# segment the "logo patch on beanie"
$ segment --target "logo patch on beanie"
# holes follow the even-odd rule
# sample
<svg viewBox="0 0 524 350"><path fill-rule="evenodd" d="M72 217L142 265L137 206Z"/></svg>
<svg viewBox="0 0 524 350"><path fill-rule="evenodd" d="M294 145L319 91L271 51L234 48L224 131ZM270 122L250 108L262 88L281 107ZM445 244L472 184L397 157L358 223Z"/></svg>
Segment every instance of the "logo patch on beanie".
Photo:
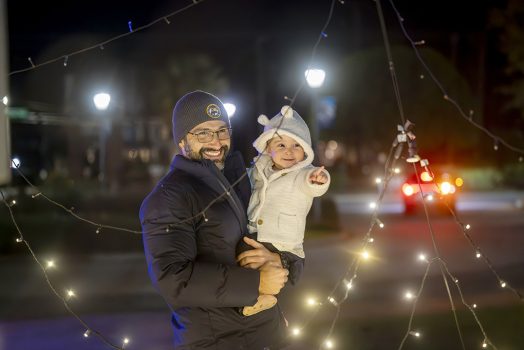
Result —
<svg viewBox="0 0 524 350"><path fill-rule="evenodd" d="M206 112L209 117L214 118L220 118L222 114L220 108L215 104L211 104L206 107Z"/></svg>

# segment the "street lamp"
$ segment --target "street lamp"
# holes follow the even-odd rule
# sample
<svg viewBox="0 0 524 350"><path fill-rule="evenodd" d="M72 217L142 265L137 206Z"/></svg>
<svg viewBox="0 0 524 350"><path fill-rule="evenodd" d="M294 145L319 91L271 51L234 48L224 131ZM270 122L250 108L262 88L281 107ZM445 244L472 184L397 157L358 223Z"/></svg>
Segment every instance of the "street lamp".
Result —
<svg viewBox="0 0 524 350"><path fill-rule="evenodd" d="M323 69L316 68L312 69L307 69L304 73L306 81L308 85L311 89L312 100L311 101L311 108L310 125L313 148L314 151L317 151L317 146L319 139L318 114L318 94L317 89L322 87L325 79L326 73ZM313 202L312 209L313 219L315 222L319 222L321 217L321 209L320 202L319 198L315 198Z"/></svg>
<svg viewBox="0 0 524 350"><path fill-rule="evenodd" d="M235 105L232 103L224 103L224 108L225 108L229 118L233 117L236 111L236 105Z"/></svg>
<svg viewBox="0 0 524 350"><path fill-rule="evenodd" d="M319 88L323 85L325 78L326 74L324 70L322 69L309 69L305 71L305 77L309 87L314 89Z"/></svg>
<svg viewBox="0 0 524 350"><path fill-rule="evenodd" d="M111 126L110 119L106 118L100 121L99 147L99 172L98 179L103 183L105 182L106 154L106 145L109 132L110 132ZM110 93L101 92L97 93L93 96L93 102L97 110L104 111L108 109L111 99Z"/></svg>
<svg viewBox="0 0 524 350"><path fill-rule="evenodd" d="M107 109L110 103L111 98L110 94L103 92L99 93L98 93L93 96L93 100L94 104L97 109L102 111Z"/></svg>

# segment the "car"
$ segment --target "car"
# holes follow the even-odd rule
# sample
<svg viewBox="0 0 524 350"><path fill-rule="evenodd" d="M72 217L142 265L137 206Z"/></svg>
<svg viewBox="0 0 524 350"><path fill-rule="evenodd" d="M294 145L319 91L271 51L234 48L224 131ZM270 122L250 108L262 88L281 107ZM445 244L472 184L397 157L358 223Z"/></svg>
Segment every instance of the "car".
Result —
<svg viewBox="0 0 524 350"><path fill-rule="evenodd" d="M464 182L460 177L454 178L448 173L437 174L428 170L424 170L419 173L419 178L417 181L417 174L415 173L408 177L401 187L402 196L404 204L404 214L409 215L414 214L418 209L423 208L422 201L421 190L425 202L428 207L437 209L445 213L449 213L449 209L455 210L457 193Z"/></svg>

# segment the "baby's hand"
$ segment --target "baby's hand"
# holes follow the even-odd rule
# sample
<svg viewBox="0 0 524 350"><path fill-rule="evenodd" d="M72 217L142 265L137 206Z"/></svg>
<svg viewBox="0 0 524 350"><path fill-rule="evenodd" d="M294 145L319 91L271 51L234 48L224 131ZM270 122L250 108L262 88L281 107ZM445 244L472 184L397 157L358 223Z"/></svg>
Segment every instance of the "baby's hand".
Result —
<svg viewBox="0 0 524 350"><path fill-rule="evenodd" d="M328 179L327 175L326 174L323 170L324 170L324 166L321 166L321 167L310 175L309 179L310 183L317 184L321 185L326 183Z"/></svg>

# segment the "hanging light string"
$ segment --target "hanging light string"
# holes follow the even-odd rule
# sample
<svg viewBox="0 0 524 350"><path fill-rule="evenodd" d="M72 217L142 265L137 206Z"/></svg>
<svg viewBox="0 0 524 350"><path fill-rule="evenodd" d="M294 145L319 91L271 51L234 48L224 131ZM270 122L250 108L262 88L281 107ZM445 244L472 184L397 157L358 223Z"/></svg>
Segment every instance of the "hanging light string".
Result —
<svg viewBox="0 0 524 350"><path fill-rule="evenodd" d="M478 326L484 337L483 344L482 342L482 347L485 348L489 345L494 349L497 350L497 348L489 339L475 311L476 306L475 304L471 305L466 302L463 293L459 284L459 280L450 272L446 262L441 259L439 261L442 266L444 266L446 272L451 279L454 282L463 304L472 314Z"/></svg>
<svg viewBox="0 0 524 350"><path fill-rule="evenodd" d="M477 122L472 119L473 111L470 111L469 117L464 111L464 110L457 101L450 96L442 84L437 78L426 62L423 58L418 48L419 45L426 43L423 41L415 41L410 37L404 24L404 19L397 9L393 0L388 0L395 13L402 31L405 37L409 42L416 56L420 63L440 90L443 96L443 99L451 103L464 119L493 139L494 145L494 149L498 150L498 144L503 144L507 149L524 156L524 148L515 146L506 141L501 137L495 134ZM518 159L522 161L522 156ZM378 3L380 1L374 0Z"/></svg>
<svg viewBox="0 0 524 350"><path fill-rule="evenodd" d="M156 19L149 23L106 40L90 46L53 58L38 64L34 64L30 57L28 59L31 65L31 66L23 69L12 71L7 75L10 76L20 73L30 71L55 62L60 61L64 61L64 66L66 66L69 58L95 49L103 49L108 44L125 37L146 29L160 22L170 23L168 19L185 11L205 1L206 0L193 0L192 3L181 8L166 15L164 15Z"/></svg>
<svg viewBox="0 0 524 350"><path fill-rule="evenodd" d="M91 333L97 336L105 344L114 349L123 350L123 348L117 346L112 343L104 336L99 332L92 328L77 314L73 311L65 297L59 293L52 283L46 270L46 269L42 263L37 257L29 243L24 237L23 233L18 224L13 212L12 207L8 202L2 190L0 190L2 200L7 208L12 222L15 227L18 234L17 243L24 243L31 256L40 268L43 274L47 284L50 289L55 296L62 301L67 311L79 321L85 328L87 334ZM74 292L70 290L66 293L70 296L74 296Z"/></svg>
<svg viewBox="0 0 524 350"><path fill-rule="evenodd" d="M413 331L412 329L412 325L415 313L419 298L423 291L427 277L428 277L431 266L438 258L434 258L427 262L426 269L421 282L420 286L418 290L414 301L413 302L412 308L409 319L408 324L407 330L399 346L398 350L400 350L403 348L404 344Z"/></svg>
<svg viewBox="0 0 524 350"><path fill-rule="evenodd" d="M394 64L393 58L389 49L390 45L389 41L381 3L381 0L375 0L377 12L380 22L381 30L386 50L390 74L392 78L393 89L394 89L398 107L400 112L401 123L406 126L406 120L403 114L402 101ZM461 344L463 350L465 350L465 346L462 333L456 312L453 299L449 287L443 268L440 268L443 280L449 299L452 312L454 317L455 323ZM422 200L428 226L428 228L431 238L435 255L435 257L440 258L440 253L436 241L435 236L425 201L423 196ZM417 180L421 195L422 197L422 189L418 175L418 171L414 162L413 164L414 171L417 175ZM412 140L414 141L415 137L413 135ZM409 143L410 147L413 143Z"/></svg>
<svg viewBox="0 0 524 350"><path fill-rule="evenodd" d="M523 301L524 299L522 295L517 289L513 287L505 280L499 274L494 267L492 262L476 243L468 232L471 230L471 225L463 223L459 218L455 210L444 200L443 202L446 207L452 216L455 222L459 228L463 235L474 251L477 259L482 259L496 278L500 286L507 289L511 291L516 295L519 300ZM433 180L431 180L441 194L442 192L441 187L435 180L435 176L432 175ZM433 174L430 169L429 164L427 167L429 171Z"/></svg>
<svg viewBox="0 0 524 350"><path fill-rule="evenodd" d="M85 218L81 216L74 212L74 207L68 207L54 200L41 191L41 190L30 181L20 169L20 165L12 161L12 166L22 178L36 193L30 196L34 199L39 198L43 198L50 203L62 209L69 214L75 218L81 221L96 227L97 229L97 234L101 233L102 228L109 229L118 231L122 231L137 234L142 234L142 231L135 230L109 225L101 224Z"/></svg>

